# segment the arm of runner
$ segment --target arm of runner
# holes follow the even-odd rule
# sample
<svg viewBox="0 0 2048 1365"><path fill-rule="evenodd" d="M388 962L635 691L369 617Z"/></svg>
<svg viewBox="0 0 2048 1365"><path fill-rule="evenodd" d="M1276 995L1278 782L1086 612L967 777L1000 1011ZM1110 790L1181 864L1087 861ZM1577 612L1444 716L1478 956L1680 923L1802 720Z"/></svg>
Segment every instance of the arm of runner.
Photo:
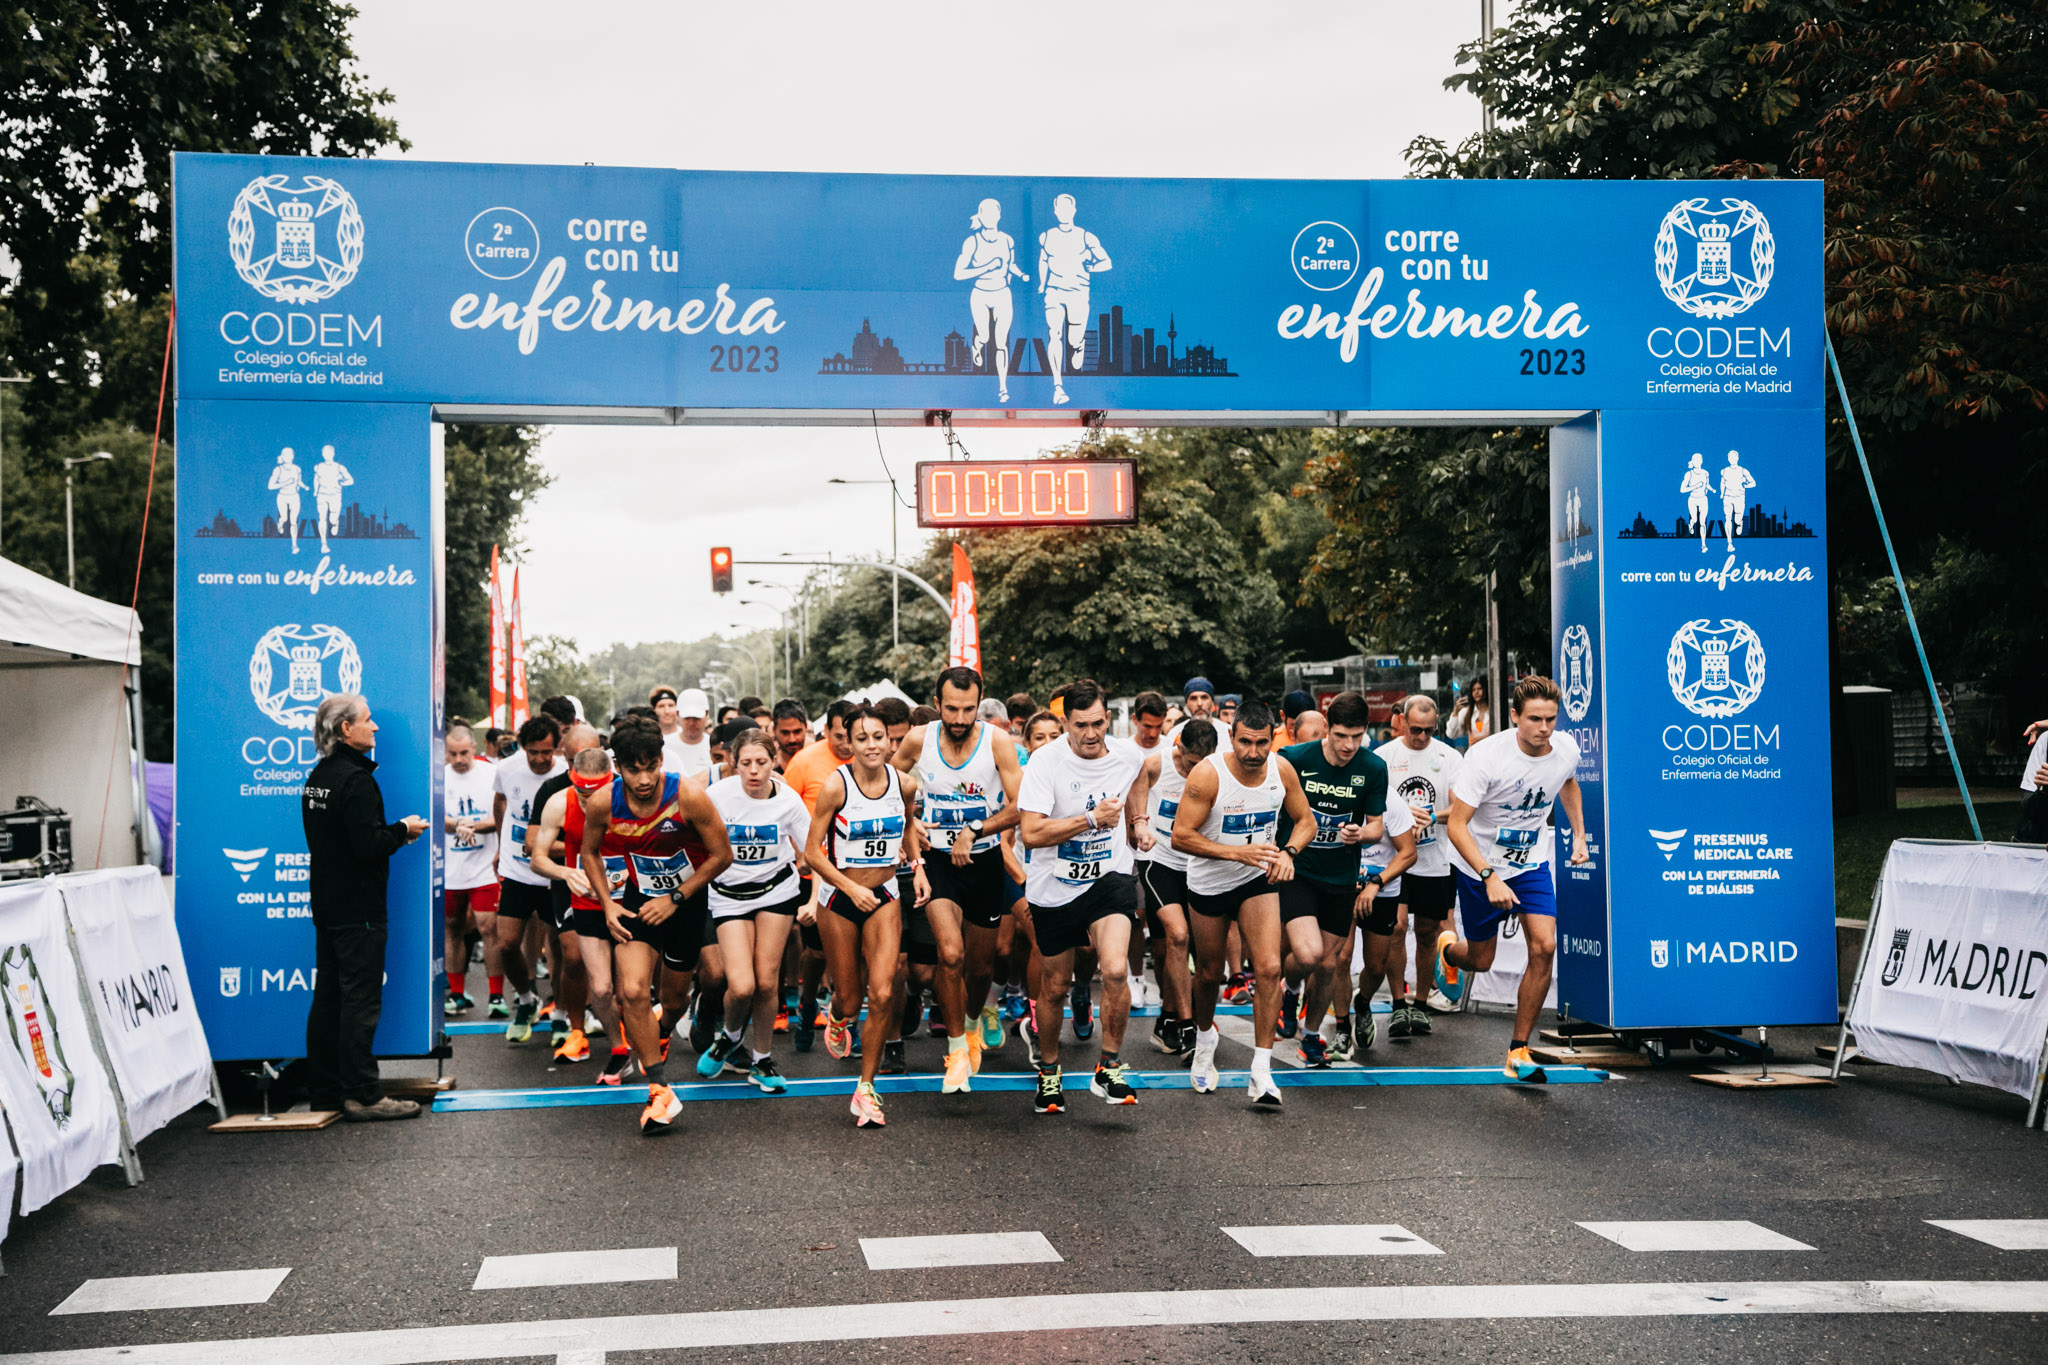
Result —
<svg viewBox="0 0 2048 1365"><path fill-rule="evenodd" d="M1476 806L1453 794L1451 811L1444 830L1452 845L1469 866L1475 869L1483 869L1491 866L1470 831L1469 822L1477 812ZM1507 886L1505 877L1497 874L1483 880L1489 902L1496 907L1510 908L1519 903L1512 889Z"/></svg>
<svg viewBox="0 0 2048 1365"><path fill-rule="evenodd" d="M1583 814L1582 792L1575 777L1567 779L1558 792L1557 801L1563 808L1568 820L1572 835L1572 850L1568 864L1575 866L1584 864L1589 858Z"/></svg>
<svg viewBox="0 0 2048 1365"><path fill-rule="evenodd" d="M816 879L825 885L844 894L863 913L870 913L879 902L873 891L856 882L833 862L824 846L824 840L843 804L845 790L843 782L828 779L818 790L813 803L811 825L806 839L805 852Z"/></svg>
<svg viewBox="0 0 2048 1365"><path fill-rule="evenodd" d="M1210 814L1219 791L1217 775L1211 765L1203 762L1188 775L1173 826L1171 845L1176 851L1219 860L1237 861L1265 868L1276 854L1271 845L1228 846L1202 836L1201 827Z"/></svg>
<svg viewBox="0 0 2048 1365"><path fill-rule="evenodd" d="M982 834L999 834L1019 826L1021 812L1018 804L1024 766L1018 761L1015 742L1008 734L997 730L991 734L991 746L1004 796L1003 808L985 821Z"/></svg>
<svg viewBox="0 0 2048 1365"><path fill-rule="evenodd" d="M916 821L907 821L903 849L903 854L913 870L914 905L923 906L930 898L930 886L924 866L922 828ZM919 793L918 780L914 774L906 773L900 778L907 810L914 805ZM968 860L960 857L956 839L953 859L956 864L963 864Z"/></svg>
<svg viewBox="0 0 2048 1365"><path fill-rule="evenodd" d="M568 882L575 891L575 869L558 863L556 853L565 817L566 802L575 795L573 787L556 793L545 803L540 820L529 827L530 862L535 872L551 880Z"/></svg>
<svg viewBox="0 0 2048 1365"><path fill-rule="evenodd" d="M1001 848L1006 875L1020 886L1025 882L1026 873L1021 860L1016 853L1016 841L1019 833L1014 830L1005 830L1001 837Z"/></svg>
<svg viewBox="0 0 2048 1365"><path fill-rule="evenodd" d="M1294 859L1313 839L1317 826L1313 812L1308 803L1297 772L1285 758L1275 758L1283 787L1283 809L1290 822L1290 831L1285 845L1277 849L1271 857L1268 867L1268 879L1275 882L1291 881L1294 876Z"/></svg>
<svg viewBox="0 0 2048 1365"><path fill-rule="evenodd" d="M1090 273L1100 273L1108 271L1112 268L1112 260L1097 238L1092 232L1086 232L1085 237L1085 245L1091 259L1087 260L1086 267Z"/></svg>
<svg viewBox="0 0 2048 1365"><path fill-rule="evenodd" d="M1096 828L1093 812L1055 820L1049 815L1053 794L1050 778L1032 779L1032 768L1026 767L1019 793L1020 822L1018 840L1026 849L1054 846L1081 833Z"/></svg>
<svg viewBox="0 0 2048 1365"><path fill-rule="evenodd" d="M603 834L608 829L611 789L609 784L592 792L585 800L585 824L579 859L589 884L590 892L605 917L609 934L618 943L629 943L632 937L623 924L624 909L612 898L609 879L605 873L600 850Z"/></svg>
<svg viewBox="0 0 2048 1365"><path fill-rule="evenodd" d="M1134 815L1131 826L1131 841L1138 852L1148 853L1153 850L1158 841L1152 831L1149 813L1149 788L1157 783L1162 754L1156 750L1147 756L1141 775L1143 793L1130 805Z"/></svg>
<svg viewBox="0 0 2048 1365"><path fill-rule="evenodd" d="M1411 812L1404 823L1402 816L1408 809L1397 799L1394 803L1390 803L1385 821L1385 837L1394 845L1395 853L1381 873L1382 883L1392 883L1415 864L1419 855L1416 828Z"/></svg>
<svg viewBox="0 0 2048 1365"><path fill-rule="evenodd" d="M732 865L733 856L728 834L722 817L704 789L684 786L679 790L681 813L697 832L705 847L707 856L702 865L693 868L691 875L673 895L674 902L680 903L705 890L714 878Z"/></svg>
<svg viewBox="0 0 2048 1365"><path fill-rule="evenodd" d="M926 726L913 726L899 744L890 761L891 766L904 773L912 772L917 761L921 755Z"/></svg>

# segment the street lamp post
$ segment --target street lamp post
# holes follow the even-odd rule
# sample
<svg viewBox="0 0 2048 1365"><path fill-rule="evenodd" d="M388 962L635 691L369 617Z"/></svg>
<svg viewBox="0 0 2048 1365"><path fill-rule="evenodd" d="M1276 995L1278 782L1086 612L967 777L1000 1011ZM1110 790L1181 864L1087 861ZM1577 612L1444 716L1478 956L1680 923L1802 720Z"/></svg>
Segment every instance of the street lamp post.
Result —
<svg viewBox="0 0 2048 1365"><path fill-rule="evenodd" d="M64 457L63 462L65 474L65 508L67 551L67 584L75 590L75 544L73 526L73 466L81 464L114 459L112 452L101 450L86 455Z"/></svg>
<svg viewBox="0 0 2048 1365"><path fill-rule="evenodd" d="M734 642L728 641L725 647L739 650L746 654L752 664L753 670L755 694L759 695L761 680L759 657L747 646Z"/></svg>
<svg viewBox="0 0 2048 1365"><path fill-rule="evenodd" d="M885 485L890 489L889 500L891 519L891 565L896 564L898 559L897 531L898 527L897 506L899 499L896 482L892 476L884 480L831 478L828 483L842 485ZM892 579L892 647L900 645L900 582Z"/></svg>

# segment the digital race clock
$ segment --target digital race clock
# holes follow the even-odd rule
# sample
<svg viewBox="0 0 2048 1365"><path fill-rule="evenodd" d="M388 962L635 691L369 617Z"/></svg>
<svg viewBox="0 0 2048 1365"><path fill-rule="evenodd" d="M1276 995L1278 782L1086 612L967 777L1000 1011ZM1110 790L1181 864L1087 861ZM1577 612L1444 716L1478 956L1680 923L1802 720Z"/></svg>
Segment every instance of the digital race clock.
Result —
<svg viewBox="0 0 2048 1365"><path fill-rule="evenodd" d="M919 462L916 467L916 523L923 528L1011 527L1137 524L1135 461L1126 460L1060 460L990 461Z"/></svg>

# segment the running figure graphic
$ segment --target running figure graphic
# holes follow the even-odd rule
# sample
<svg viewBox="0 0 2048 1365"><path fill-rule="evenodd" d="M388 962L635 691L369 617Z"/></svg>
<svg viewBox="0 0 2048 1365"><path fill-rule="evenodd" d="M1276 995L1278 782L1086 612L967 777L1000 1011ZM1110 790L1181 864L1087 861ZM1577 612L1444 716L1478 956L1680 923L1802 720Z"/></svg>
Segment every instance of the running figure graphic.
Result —
<svg viewBox="0 0 2048 1365"><path fill-rule="evenodd" d="M1030 276L1016 267L1014 239L999 229L1001 209L996 199L983 199L969 224L976 230L963 242L954 270L954 279L974 281L968 300L973 321L972 360L978 369L992 341L999 402L1008 402L1009 340L1013 317L1013 302L1009 285L1010 277L1029 282Z"/></svg>
<svg viewBox="0 0 2048 1365"><path fill-rule="evenodd" d="M1053 382L1053 401L1058 406L1070 401L1062 385L1064 372L1082 362L1085 333L1090 315L1090 275L1110 270L1113 263L1094 234L1075 225L1076 201L1072 195L1062 193L1053 202L1058 226L1039 235L1039 289L1043 299L1047 331L1048 356Z"/></svg>
<svg viewBox="0 0 2048 1365"><path fill-rule="evenodd" d="M330 534L338 535L342 492L343 488L353 485L354 481L347 468L337 463L335 446L325 444L322 448L320 463L314 467L313 487L316 503L316 517L323 554L328 552Z"/></svg>
<svg viewBox="0 0 2048 1365"><path fill-rule="evenodd" d="M1749 471L1740 466L1738 452L1730 450L1727 455L1727 465L1719 474L1719 492L1724 515L1724 528L1727 549L1731 554L1745 514L1747 490L1755 486L1755 480Z"/></svg>
<svg viewBox="0 0 2048 1365"><path fill-rule="evenodd" d="M1701 551L1705 553L1708 528L1708 491L1712 477L1703 469L1703 454L1695 453L1691 458L1688 470L1681 480L1680 491L1688 496L1688 529L1695 531L1699 537Z"/></svg>
<svg viewBox="0 0 2048 1365"><path fill-rule="evenodd" d="M290 536L293 555L299 553L298 532L300 505L300 493L307 490L300 467L296 464L293 448L282 448L268 483L268 489L277 493L278 524Z"/></svg>

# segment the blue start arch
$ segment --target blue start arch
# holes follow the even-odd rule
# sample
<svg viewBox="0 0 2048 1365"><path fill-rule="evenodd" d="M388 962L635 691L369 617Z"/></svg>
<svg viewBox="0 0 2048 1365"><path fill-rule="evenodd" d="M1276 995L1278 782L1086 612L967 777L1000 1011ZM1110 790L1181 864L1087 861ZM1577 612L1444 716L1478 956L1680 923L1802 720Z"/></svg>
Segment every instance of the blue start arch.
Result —
<svg viewBox="0 0 2048 1365"><path fill-rule="evenodd" d="M335 690L373 695L386 799L442 824L441 420L1086 425L1372 425L1485 422L1551 425L1553 669L1581 752L1591 862L1559 871L1560 998L1574 1016L1635 1028L1832 1022L1836 1016L1826 651L1821 190L1816 182L1220 181L770 174L180 155L175 160L178 428L177 704L180 926L216 1055L275 1058L299 1053L314 964L299 802L317 702ZM423 1054L440 1040L440 838L427 838L395 857L382 1054Z"/></svg>

